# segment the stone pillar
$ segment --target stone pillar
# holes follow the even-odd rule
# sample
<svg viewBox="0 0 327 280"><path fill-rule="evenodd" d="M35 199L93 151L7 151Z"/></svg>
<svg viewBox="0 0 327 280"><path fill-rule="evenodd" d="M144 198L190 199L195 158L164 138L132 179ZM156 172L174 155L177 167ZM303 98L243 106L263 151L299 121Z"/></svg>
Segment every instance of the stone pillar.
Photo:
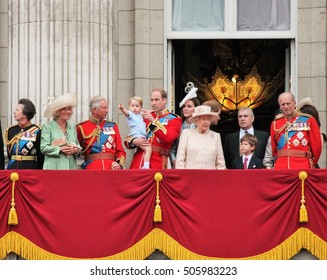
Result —
<svg viewBox="0 0 327 280"><path fill-rule="evenodd" d="M112 100L112 0L8 0L9 50L8 107L8 112L12 112L20 98L28 98L34 102L37 110L37 114L33 121L38 124L42 124L45 120L43 114L50 97L55 97L71 91L76 92L78 96L78 105L72 120L78 122L88 118L88 103L91 96L98 95L105 96L108 100ZM7 122L14 123L12 115Z"/></svg>
<svg viewBox="0 0 327 280"><path fill-rule="evenodd" d="M313 105L318 109L321 126L321 132L327 132L327 76L327 19L326 15L327 11L326 1L299 1L298 18L298 34L297 38L298 58L298 99L300 100L305 97L310 96L313 100ZM326 152L327 148L325 142L319 162L319 166L322 168L327 168L327 156Z"/></svg>
<svg viewBox="0 0 327 280"><path fill-rule="evenodd" d="M7 95L8 87L7 89L8 73L7 75L8 69L8 62L7 64L8 56L8 18L7 13L8 7L7 9L8 4L7 1L0 1L0 115L1 125L3 132L6 128L7 124Z"/></svg>

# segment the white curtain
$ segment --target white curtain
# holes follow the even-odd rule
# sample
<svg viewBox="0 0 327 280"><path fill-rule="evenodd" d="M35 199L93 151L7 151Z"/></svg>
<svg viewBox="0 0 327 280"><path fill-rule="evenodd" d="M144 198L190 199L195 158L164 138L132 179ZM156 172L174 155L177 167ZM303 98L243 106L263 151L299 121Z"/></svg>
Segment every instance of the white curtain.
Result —
<svg viewBox="0 0 327 280"><path fill-rule="evenodd" d="M224 30L224 0L173 0L173 15L172 22L173 20L172 29L175 31L220 31Z"/></svg>
<svg viewBox="0 0 327 280"><path fill-rule="evenodd" d="M263 31L286 30L290 30L290 0L238 0L237 9L237 31Z"/></svg>

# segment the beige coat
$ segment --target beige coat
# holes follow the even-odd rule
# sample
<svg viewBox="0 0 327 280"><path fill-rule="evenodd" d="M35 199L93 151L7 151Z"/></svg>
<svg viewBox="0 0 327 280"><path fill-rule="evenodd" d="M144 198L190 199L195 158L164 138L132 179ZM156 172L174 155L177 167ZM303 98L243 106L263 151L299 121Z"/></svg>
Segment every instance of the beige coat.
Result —
<svg viewBox="0 0 327 280"><path fill-rule="evenodd" d="M221 140L220 134L210 130L204 134L199 133L197 129L187 129L182 131L177 152L176 165L176 169L226 169Z"/></svg>

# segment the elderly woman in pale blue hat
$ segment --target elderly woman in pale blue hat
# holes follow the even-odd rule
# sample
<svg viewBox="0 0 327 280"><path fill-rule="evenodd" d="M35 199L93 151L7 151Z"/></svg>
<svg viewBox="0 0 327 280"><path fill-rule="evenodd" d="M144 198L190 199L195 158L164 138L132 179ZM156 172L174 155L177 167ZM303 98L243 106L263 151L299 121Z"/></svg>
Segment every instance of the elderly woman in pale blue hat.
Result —
<svg viewBox="0 0 327 280"><path fill-rule="evenodd" d="M76 158L81 150L77 137L75 124L71 123L69 120L73 113L73 109L77 103L77 99L75 93L68 93L58 97L48 105L44 114L45 117L51 120L42 126L41 135L41 151L45 156L43 169L52 169L56 170L61 169L78 169Z"/></svg>

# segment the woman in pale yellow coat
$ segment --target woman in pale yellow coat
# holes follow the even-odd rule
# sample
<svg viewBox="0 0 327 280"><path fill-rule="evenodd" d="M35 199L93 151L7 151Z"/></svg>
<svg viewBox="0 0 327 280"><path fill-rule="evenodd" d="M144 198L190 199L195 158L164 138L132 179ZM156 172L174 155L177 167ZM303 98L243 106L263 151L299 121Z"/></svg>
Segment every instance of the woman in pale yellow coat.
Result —
<svg viewBox="0 0 327 280"><path fill-rule="evenodd" d="M220 134L210 130L210 124L217 121L219 117L218 113L214 112L211 112L211 106L202 105L196 107L191 119L198 126L194 129L183 130L181 135L177 152L176 165L176 169L226 169Z"/></svg>

